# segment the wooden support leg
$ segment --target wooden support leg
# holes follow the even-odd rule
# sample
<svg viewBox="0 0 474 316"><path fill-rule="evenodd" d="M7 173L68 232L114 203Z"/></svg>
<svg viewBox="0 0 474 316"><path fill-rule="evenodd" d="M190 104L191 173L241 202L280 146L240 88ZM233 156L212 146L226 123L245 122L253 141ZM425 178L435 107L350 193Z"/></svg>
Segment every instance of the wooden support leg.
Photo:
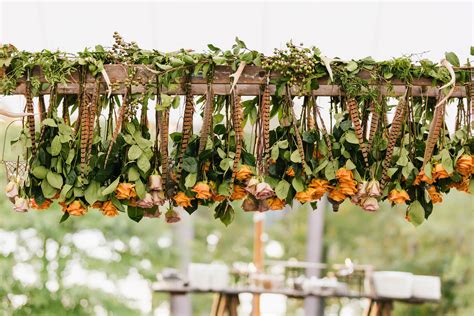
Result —
<svg viewBox="0 0 474 316"><path fill-rule="evenodd" d="M391 301L380 301L372 300L372 298L369 302L369 305L367 309L364 313L365 316L391 316L391 314L393 307L393 302Z"/></svg>

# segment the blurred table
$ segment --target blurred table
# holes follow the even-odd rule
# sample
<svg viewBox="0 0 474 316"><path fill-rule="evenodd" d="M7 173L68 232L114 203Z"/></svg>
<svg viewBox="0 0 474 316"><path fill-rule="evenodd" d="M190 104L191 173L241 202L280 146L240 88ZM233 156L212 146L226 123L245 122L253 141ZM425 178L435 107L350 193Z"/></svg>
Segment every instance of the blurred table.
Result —
<svg viewBox="0 0 474 316"><path fill-rule="evenodd" d="M194 288L186 286L169 286L156 283L152 288L155 293L169 293L171 296L176 295L184 295L194 293L202 293L200 294L210 293L215 294L210 316L223 316L226 312L231 316L237 316L237 309L239 302L238 295L242 293L257 294L278 294L287 296L288 298L303 299L307 297L336 298L369 299L369 305L365 313L366 316L390 316L393 306L394 301L412 304L434 303L438 303L440 300L432 300L412 298L408 299L401 299L387 298L361 294L353 294L349 293L341 294L315 294L289 289L274 289L276 290L245 287L231 287L219 290Z"/></svg>

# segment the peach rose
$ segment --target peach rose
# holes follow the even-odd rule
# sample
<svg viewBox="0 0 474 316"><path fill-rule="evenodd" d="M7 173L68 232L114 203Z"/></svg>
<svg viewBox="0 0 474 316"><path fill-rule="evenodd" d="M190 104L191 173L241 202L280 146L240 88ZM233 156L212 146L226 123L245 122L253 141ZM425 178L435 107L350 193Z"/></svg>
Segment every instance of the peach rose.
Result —
<svg viewBox="0 0 474 316"><path fill-rule="evenodd" d="M413 184L415 185L419 185L422 182L424 182L428 184L432 184L434 180L431 177L431 179L426 176L424 170L421 170L419 174L417 176Z"/></svg>
<svg viewBox="0 0 474 316"><path fill-rule="evenodd" d="M153 203L155 206L159 206L164 204L165 203L165 199L164 192L162 191L152 191L151 196L152 194Z"/></svg>
<svg viewBox="0 0 474 316"><path fill-rule="evenodd" d="M179 215L175 210L171 209L169 209L165 214L165 219L167 223L175 223L180 221L181 219ZM182 193L181 191L180 193Z"/></svg>
<svg viewBox="0 0 474 316"><path fill-rule="evenodd" d="M237 170L236 176L237 180L242 181L248 180L253 174L253 172L250 167L246 165L242 165L238 171Z"/></svg>
<svg viewBox="0 0 474 316"><path fill-rule="evenodd" d="M192 191L196 193L196 198L206 200L212 197L212 193L211 192L210 187L207 183L203 182L199 182L193 187Z"/></svg>
<svg viewBox="0 0 474 316"><path fill-rule="evenodd" d="M242 209L246 212L249 212L258 211L259 205L259 201L252 197L253 196L249 196L243 201L242 205Z"/></svg>
<svg viewBox="0 0 474 316"><path fill-rule="evenodd" d="M16 195L15 200L14 206L13 208L16 212L20 212L23 213L28 211L29 205L28 200L17 196Z"/></svg>
<svg viewBox="0 0 474 316"><path fill-rule="evenodd" d="M345 194L340 191L340 190L336 188L331 191L328 197L332 200L336 202L341 202L345 200L346 196Z"/></svg>
<svg viewBox="0 0 474 316"><path fill-rule="evenodd" d="M35 200L36 199L32 198L30 200L30 204L31 208L38 210L44 210L48 208L49 208L52 203L52 200L50 199L46 199L42 204L38 205Z"/></svg>
<svg viewBox="0 0 474 316"><path fill-rule="evenodd" d="M316 190L311 188L304 191L297 192L295 196L295 199L302 203L305 203L313 201L313 195L315 191Z"/></svg>
<svg viewBox="0 0 474 316"><path fill-rule="evenodd" d="M462 178L463 179L459 182L454 182L449 185L450 188L456 188L458 191L463 192L469 193L469 186L470 182L469 177L466 176Z"/></svg>
<svg viewBox="0 0 474 316"><path fill-rule="evenodd" d="M336 179L340 182L352 182L353 180L353 172L345 168L340 168L340 169L336 171Z"/></svg>
<svg viewBox="0 0 474 316"><path fill-rule="evenodd" d="M264 200L275 195L274 191L268 183L262 182L260 183L258 183L256 187L255 197L260 200Z"/></svg>
<svg viewBox="0 0 474 316"><path fill-rule="evenodd" d="M151 208L155 205L154 202L152 194L148 193L146 193L144 199L139 200L137 201L137 205L138 207L147 209ZM157 192L155 191L154 191L152 192Z"/></svg>
<svg viewBox="0 0 474 316"><path fill-rule="evenodd" d="M371 212L376 211L379 209L379 205L377 199L373 197L367 197L362 200L361 206L365 211L369 211Z"/></svg>
<svg viewBox="0 0 474 316"><path fill-rule="evenodd" d="M457 160L455 170L459 173L464 176L468 176L472 173L472 169L474 166L472 156L465 154L464 154Z"/></svg>
<svg viewBox="0 0 474 316"><path fill-rule="evenodd" d="M381 195L380 189L380 185L378 181L376 180L372 180L368 183L367 188L369 198L370 197L380 197Z"/></svg>
<svg viewBox="0 0 474 316"><path fill-rule="evenodd" d="M259 180L256 178L251 178L248 182L246 187L245 190L249 193L255 196L257 187L258 183L259 185Z"/></svg>
<svg viewBox="0 0 474 316"><path fill-rule="evenodd" d="M430 186L428 189L428 192L430 197L433 204L440 203L443 201L441 193L438 192L434 186Z"/></svg>
<svg viewBox="0 0 474 316"><path fill-rule="evenodd" d="M133 198L137 196L135 190L135 185L130 183L120 183L115 190L116 198L120 200Z"/></svg>
<svg viewBox="0 0 474 316"><path fill-rule="evenodd" d="M160 175L156 175L150 175L148 179L148 185L150 190L155 191L160 191L163 189L162 184L162 178Z"/></svg>
<svg viewBox="0 0 474 316"><path fill-rule="evenodd" d="M402 204L410 200L410 198L408 194L405 190L398 190L394 189L390 191L388 198L388 200L396 204Z"/></svg>
<svg viewBox="0 0 474 316"><path fill-rule="evenodd" d="M102 214L108 217L114 217L120 214L117 208L113 205L112 201L108 200L110 201L105 201L102 205L101 210Z"/></svg>
<svg viewBox="0 0 474 316"><path fill-rule="evenodd" d="M79 200L75 200L67 206L66 211L69 215L76 216L82 216L86 214L87 212L87 208L83 206L81 202Z"/></svg>
<svg viewBox="0 0 474 316"><path fill-rule="evenodd" d="M10 198L15 198L17 195L18 197L19 191L18 185L16 182L12 181L10 181L5 188L5 192L7 197Z"/></svg>
<svg viewBox="0 0 474 316"><path fill-rule="evenodd" d="M233 188L233 192L231 196L230 197L231 200L240 200L244 198L247 194L247 193L244 187L239 185L234 185Z"/></svg>
<svg viewBox="0 0 474 316"><path fill-rule="evenodd" d="M442 164L439 163L435 165L434 170L432 173L432 177L434 181L438 179L442 179L449 178L450 176L445 169Z"/></svg>
<svg viewBox="0 0 474 316"><path fill-rule="evenodd" d="M270 210L280 210L284 209L285 205L286 205L286 201L278 198L279 197L272 197L266 200Z"/></svg>
<svg viewBox="0 0 474 316"><path fill-rule="evenodd" d="M292 166L290 166L286 171L285 173L290 177L294 177L295 176L295 172Z"/></svg>
<svg viewBox="0 0 474 316"><path fill-rule="evenodd" d="M195 199L191 197L189 197L183 192L178 192L173 198L177 205L183 207L190 207L192 206L191 201Z"/></svg>

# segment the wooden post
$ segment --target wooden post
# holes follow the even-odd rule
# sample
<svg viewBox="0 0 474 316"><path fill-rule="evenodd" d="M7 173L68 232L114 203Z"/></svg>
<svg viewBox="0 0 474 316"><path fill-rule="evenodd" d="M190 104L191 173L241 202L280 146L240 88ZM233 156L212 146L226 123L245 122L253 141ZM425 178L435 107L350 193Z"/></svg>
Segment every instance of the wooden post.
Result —
<svg viewBox="0 0 474 316"><path fill-rule="evenodd" d="M257 272L263 272L263 247L262 238L264 223L264 213L256 213L254 217L254 223L255 221L254 230L254 242L253 249L254 247L253 260L253 264L255 265ZM252 316L260 316L260 294L253 294L253 303Z"/></svg>

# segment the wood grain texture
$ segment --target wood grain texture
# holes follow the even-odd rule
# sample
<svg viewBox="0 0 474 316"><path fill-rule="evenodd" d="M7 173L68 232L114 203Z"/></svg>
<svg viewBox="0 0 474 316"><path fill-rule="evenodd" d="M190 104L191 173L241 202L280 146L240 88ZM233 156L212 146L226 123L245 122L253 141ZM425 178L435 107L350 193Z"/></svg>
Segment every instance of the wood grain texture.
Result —
<svg viewBox="0 0 474 316"><path fill-rule="evenodd" d="M261 67L253 66L246 66L240 77L237 85L239 89L239 96L252 96L259 95L260 86L266 82L266 73ZM114 88L112 94L121 95L125 94L126 86L122 83L127 77L127 68L132 66L110 64L104 66ZM229 66L216 66L213 82L214 95L229 95L231 87L229 77L233 72ZM436 98L439 94L438 87L434 87L430 78L413 79L412 86L412 96L431 96ZM149 70L143 65L133 65L137 69L136 80L141 83L132 89L132 93L145 92L145 84L156 82L156 75ZM330 84L329 77L318 78L319 88L313 91L314 96L339 96L344 94L339 86ZM68 84L58 84L57 89L58 94L79 94L79 73L73 73L68 80ZM391 81L393 87L390 89L386 86L380 86L380 91L383 95L392 96L402 96L406 89L405 83L397 79ZM201 75L191 77L191 91L193 95L205 95L207 90L207 79ZM162 93L185 95L185 77L175 90L163 90ZM96 79L89 73L85 79L85 90L92 93ZM466 91L464 86L458 85L455 89L452 97L466 97ZM22 78L13 94L25 94L25 86L26 78ZM37 67L33 69L32 75L37 76L41 82L47 82L41 69ZM372 81L368 72L362 71L357 75L375 86L377 83ZM107 87L104 79L100 76L100 93L105 95ZM270 95L275 95L275 85L269 85ZM279 73L272 73L270 79L279 79ZM4 76L4 69L0 67L0 77ZM40 93L49 95L49 88ZM293 87L292 94L297 94L297 90Z"/></svg>

